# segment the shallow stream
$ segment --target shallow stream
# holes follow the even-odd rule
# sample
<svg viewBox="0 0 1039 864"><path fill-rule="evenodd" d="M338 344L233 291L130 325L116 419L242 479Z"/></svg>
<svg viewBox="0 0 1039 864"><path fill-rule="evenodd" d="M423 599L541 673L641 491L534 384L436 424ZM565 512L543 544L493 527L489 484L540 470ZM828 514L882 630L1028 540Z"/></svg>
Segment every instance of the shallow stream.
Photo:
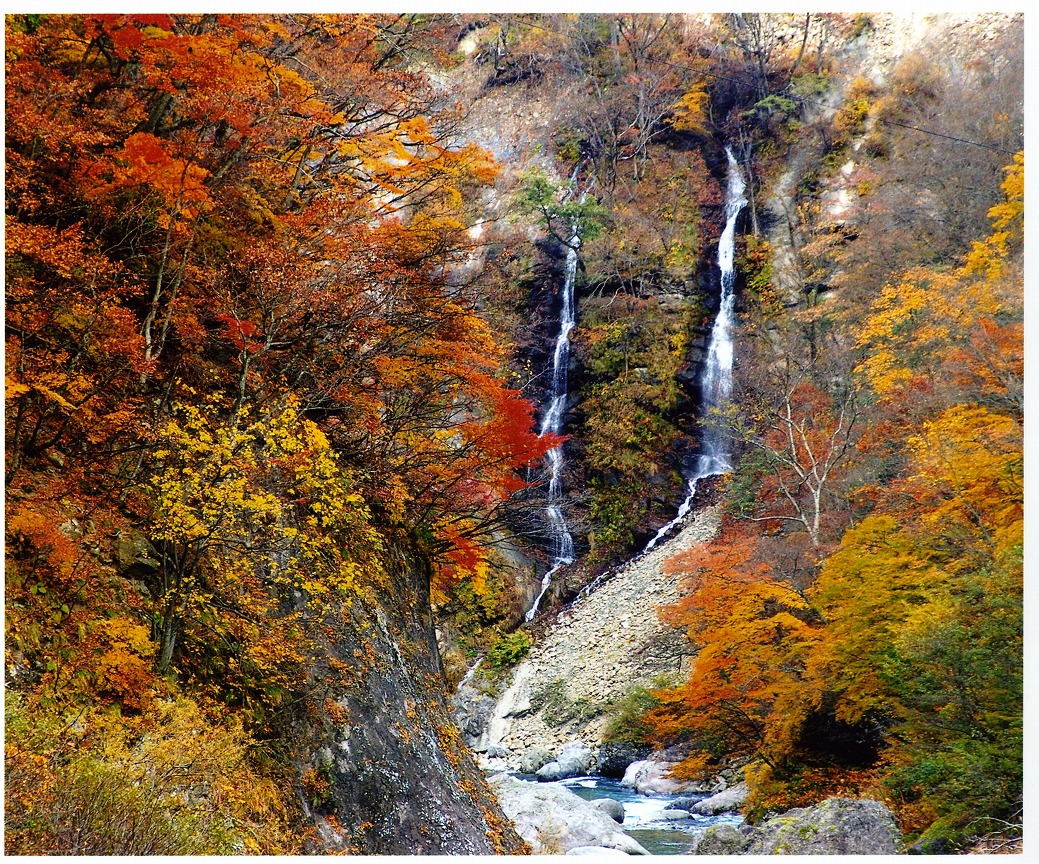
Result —
<svg viewBox="0 0 1039 864"><path fill-rule="evenodd" d="M625 809L625 818L621 828L654 855L677 855L688 854L698 834L711 825L720 824L740 825L744 819L737 813L725 813L714 816L701 816L681 810L667 810L668 805L681 798L707 798L708 793L652 794L640 794L612 779L589 776L558 781L583 799L612 798L622 803ZM520 779L530 780L534 778L519 774Z"/></svg>

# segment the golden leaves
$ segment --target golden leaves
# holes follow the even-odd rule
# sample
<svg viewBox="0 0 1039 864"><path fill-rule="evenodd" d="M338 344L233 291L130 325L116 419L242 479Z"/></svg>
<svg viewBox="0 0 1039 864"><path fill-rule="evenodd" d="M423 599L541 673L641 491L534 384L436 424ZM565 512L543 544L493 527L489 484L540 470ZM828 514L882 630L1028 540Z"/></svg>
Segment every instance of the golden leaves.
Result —
<svg viewBox="0 0 1039 864"><path fill-rule="evenodd" d="M997 231L1004 231L1020 240L1023 235L1024 224L1024 153L1021 151L1014 155L1012 163L1004 168L1007 177L1001 185L1007 200L992 207L988 212L988 216Z"/></svg>
<svg viewBox="0 0 1039 864"><path fill-rule="evenodd" d="M709 101L709 95L706 90L704 81L700 81L686 91L673 108L673 118L670 123L676 131L702 132L707 119L706 109Z"/></svg>
<svg viewBox="0 0 1039 864"><path fill-rule="evenodd" d="M936 534L950 534L958 529L973 537L972 545L991 546L994 556L1001 558L1023 543L1024 466L1023 430L1014 418L976 405L963 404L951 407L933 421L925 423L921 435L910 438L907 443L912 454L911 471L905 487L926 509L920 521Z"/></svg>
<svg viewBox="0 0 1039 864"><path fill-rule="evenodd" d="M969 364L979 369L987 388L1005 391L1014 387L1012 371L1006 366L1005 356L1020 356L1023 344L1008 344L1007 337L1021 332L1006 329L1009 322L1021 321L1023 300L1015 272L1008 269L1009 239L1023 225L1023 157L1019 154L1009 168L1004 187L1008 201L989 212L997 231L984 241L974 242L961 267L949 270L917 267L903 273L897 282L885 286L856 335L857 345L870 351L858 368L876 392L884 397L895 398L919 375L940 386L943 382L976 383L977 376L963 376L963 351L967 352ZM985 337L998 331L1001 344L991 344Z"/></svg>

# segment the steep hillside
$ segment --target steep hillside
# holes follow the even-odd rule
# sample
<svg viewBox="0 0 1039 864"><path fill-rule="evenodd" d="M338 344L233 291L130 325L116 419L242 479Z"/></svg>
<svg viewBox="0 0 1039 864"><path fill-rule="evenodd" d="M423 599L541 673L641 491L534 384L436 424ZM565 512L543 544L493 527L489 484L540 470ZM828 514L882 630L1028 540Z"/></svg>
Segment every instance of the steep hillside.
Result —
<svg viewBox="0 0 1039 864"><path fill-rule="evenodd" d="M586 268L578 300L568 474L573 525L588 538L588 557L559 573L557 595L571 595L589 577L586 565L637 547L665 517L642 497L665 476L661 464L687 468L703 429L674 426L691 435L667 456L637 436L679 442L654 424L695 409L698 347L688 340L666 377L694 384L690 396L639 416L639 388L651 389L662 364L637 353L669 342L654 310L683 308L690 336L711 309L710 243L697 246L694 290L655 260L645 227L629 219L650 189L659 228L671 211L656 169L689 192L701 181L717 187L718 140L736 142L750 197L738 264L744 281L732 408L714 421L741 458L729 480L721 538L704 551L673 555L667 571L690 593L669 615L687 629L690 653L700 653L688 684L655 693L660 704L647 715L657 744L686 747L689 776L742 764L752 784L752 817L851 788L889 800L908 831L936 849L963 842L963 824L980 811L1012 823L1019 819L1020 724L998 721L1020 697L1021 257L1022 31L1016 16L775 16L688 20L682 37L706 38L713 66L684 65L686 93L707 91L711 123L695 132L664 126L640 141L637 121L613 151L595 121L599 109L652 77L603 82L594 58L609 43L607 23L541 23L540 37L519 37L511 63L530 72L496 82L497 70L480 98L501 90L530 94L539 121L554 130L559 177L583 178L615 216L599 239L581 249ZM504 683L493 728L515 760L534 743L596 738L621 708L580 683L624 630L591 635L575 623L616 600L605 592L598 603L567 611ZM718 234L717 200L694 194L693 230ZM840 673L867 633L896 647ZM697 148L714 171L692 180L673 156ZM977 445L993 470L968 479L957 465ZM954 786L958 770L984 777L984 804ZM961 692L957 668L992 669ZM915 559L884 558L875 543L914 550ZM897 538L872 534L891 517L907 527ZM856 604L891 596L878 620ZM545 96L545 81L568 98L565 110ZM938 705L949 725L928 723L926 704ZM985 489L1004 502L1003 509L984 510ZM902 570L937 568L922 583ZM619 18L614 45L631 47ZM965 745L968 726L987 743ZM978 653L966 656L966 639L977 639ZM640 252L619 267L628 247Z"/></svg>
<svg viewBox="0 0 1039 864"><path fill-rule="evenodd" d="M449 140L458 117L440 108L426 78L396 57L397 47L427 45L429 33L388 17L76 16L24 15L7 18L6 425L6 844L10 852L108 854L342 851L493 853L523 849L448 719L429 603L463 580L487 580L479 539L496 531L496 511L524 484L518 473L552 445L532 433L530 406L501 380L502 347L475 310L480 297L449 278L471 255L466 219L496 171L487 152Z"/></svg>
<svg viewBox="0 0 1039 864"><path fill-rule="evenodd" d="M555 752L571 741L581 741L593 747L603 742L604 728L616 713L619 702L635 687L651 688L656 680L676 678L687 665L680 638L659 620L659 609L678 600L682 587L661 568L666 558L706 542L717 529L718 512L704 508L666 543L627 564L554 619L551 630L517 666L488 723L487 745L505 747L509 766L516 769L523 754L537 745Z"/></svg>

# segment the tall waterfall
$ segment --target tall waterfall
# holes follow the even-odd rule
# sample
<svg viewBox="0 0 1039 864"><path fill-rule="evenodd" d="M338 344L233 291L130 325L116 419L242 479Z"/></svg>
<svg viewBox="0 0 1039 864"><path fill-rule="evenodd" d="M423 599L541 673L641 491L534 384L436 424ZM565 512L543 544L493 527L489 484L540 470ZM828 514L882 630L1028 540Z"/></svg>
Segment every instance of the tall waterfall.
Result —
<svg viewBox="0 0 1039 864"><path fill-rule="evenodd" d="M578 251L581 242L576 224L567 247L559 333L555 345L552 369L551 401L542 421L539 437L548 433L561 434L568 395L569 337L575 323L574 289L578 265ZM543 578L540 592L525 616L526 621L532 621L555 573L562 567L574 562L574 548L573 541L560 505L561 480L564 464L563 448L560 444L547 453L549 483L546 510L546 514L553 544L553 564Z"/></svg>
<svg viewBox="0 0 1039 864"><path fill-rule="evenodd" d="M713 326L701 378L701 417L707 417L713 409L720 409L731 397L733 353L732 333L735 307L735 273L734 262L736 221L747 200L744 195L746 187L737 162L730 149L726 148L728 171L725 204L726 223L719 241L717 261L720 273L720 304ZM720 433L715 423L702 424L703 432L700 454L694 471L688 479L688 493L675 518L659 530L644 551L652 549L656 543L687 515L695 495L698 480L732 470L728 443Z"/></svg>

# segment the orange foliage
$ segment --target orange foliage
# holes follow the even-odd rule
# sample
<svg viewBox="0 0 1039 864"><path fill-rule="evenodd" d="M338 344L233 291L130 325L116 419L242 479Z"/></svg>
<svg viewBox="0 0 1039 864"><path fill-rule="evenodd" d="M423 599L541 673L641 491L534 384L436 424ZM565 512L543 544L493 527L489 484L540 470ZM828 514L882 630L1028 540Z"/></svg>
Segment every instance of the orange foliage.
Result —
<svg viewBox="0 0 1039 864"><path fill-rule="evenodd" d="M745 406L748 419L734 421L752 450L735 479L737 524L725 523L720 537L669 561L670 572L685 577L690 594L663 613L669 622L684 629L697 653L688 682L657 694L660 704L646 715L658 743L685 741L692 749L676 773L686 776L708 775L732 759L743 766L750 788L750 814L811 803L829 794L869 794L896 806L904 828L918 831L940 816L951 824L981 810L1008 819L1020 806L1023 506L1022 299L1019 256L1023 159L1015 159L1004 187L1008 202L993 209L995 234L972 248L963 266L950 270L913 267L887 287L856 334L865 353L858 370L873 393L835 406L831 394L803 379L780 395ZM848 526L826 518L834 507L822 496L835 490L853 503ZM749 532L754 520L780 526L762 537ZM854 738L864 742L859 753L838 752ZM961 781L966 771L975 779L969 789Z"/></svg>
<svg viewBox="0 0 1039 864"><path fill-rule="evenodd" d="M667 572L685 576L690 593L663 613L665 620L686 628L691 642L699 649L689 680L678 688L658 693L663 703L646 715L660 743L681 736L692 743L692 753L677 769L684 777L710 774L730 756L775 767L787 758L801 721L818 699L804 679L805 658L819 637L820 620L796 588L773 569L754 536L731 527L704 549L694 548L668 561Z"/></svg>
<svg viewBox="0 0 1039 864"><path fill-rule="evenodd" d="M8 500L8 659L31 689L57 704L94 701L145 714L167 687L158 671L219 698L261 728L273 710L300 696L302 663L310 647L298 606L308 604L330 614L386 580L380 557L390 541L435 558L438 591L466 578L479 590L488 565L481 544L510 498L526 486L519 473L559 441L535 436L531 406L503 382L503 348L477 314L478 287L455 284L454 273L471 255L469 201L497 170L488 152L456 142L457 108L441 108L431 82L386 51L393 16L17 15L7 17L7 270L6 433ZM127 536L141 538L138 559L122 560ZM57 529L72 513L89 531Z"/></svg>

